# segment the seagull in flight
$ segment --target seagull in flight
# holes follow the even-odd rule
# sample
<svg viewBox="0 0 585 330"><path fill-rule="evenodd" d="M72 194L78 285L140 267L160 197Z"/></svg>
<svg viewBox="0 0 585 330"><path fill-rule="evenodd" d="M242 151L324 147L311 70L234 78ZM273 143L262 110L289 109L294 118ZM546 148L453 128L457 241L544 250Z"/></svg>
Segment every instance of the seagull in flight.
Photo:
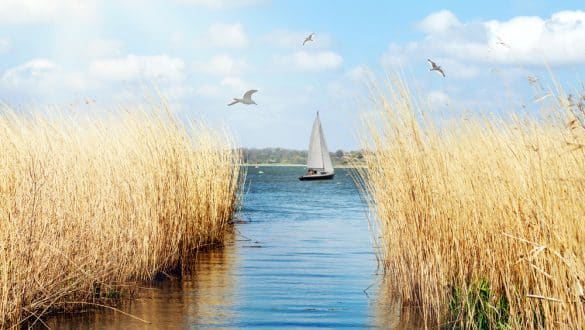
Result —
<svg viewBox="0 0 585 330"><path fill-rule="evenodd" d="M258 104L254 102L251 97L252 95L253 94L257 92L257 90L250 90L246 92L241 99L239 98L233 98L233 101L227 105L230 106L231 106L237 103L241 103L247 105L253 104L256 105Z"/></svg>
<svg viewBox="0 0 585 330"><path fill-rule="evenodd" d="M498 36L497 35L497 40L496 44L500 45L506 48L510 49L511 47Z"/></svg>
<svg viewBox="0 0 585 330"><path fill-rule="evenodd" d="M431 65L433 67L429 70L432 71L436 71L440 73L444 78L445 76L445 74L441 67L431 60L429 58L428 61Z"/></svg>
<svg viewBox="0 0 585 330"><path fill-rule="evenodd" d="M549 92L548 93L540 97L538 97L534 99L534 103L536 103L540 102L549 97L553 95L551 94L553 93Z"/></svg>
<svg viewBox="0 0 585 330"><path fill-rule="evenodd" d="M315 34L314 32L312 33L308 36L307 36L303 42L302 46L303 45L304 46L307 42L311 42L314 41L313 37Z"/></svg>

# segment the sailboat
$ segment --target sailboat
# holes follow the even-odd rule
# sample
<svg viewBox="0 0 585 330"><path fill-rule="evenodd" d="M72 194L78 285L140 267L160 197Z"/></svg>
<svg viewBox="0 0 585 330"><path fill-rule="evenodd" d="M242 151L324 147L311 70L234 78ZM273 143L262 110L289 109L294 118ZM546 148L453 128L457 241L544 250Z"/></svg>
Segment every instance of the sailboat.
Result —
<svg viewBox="0 0 585 330"><path fill-rule="evenodd" d="M322 180L333 179L334 175L334 171L329 153L326 144L318 112L316 118L313 124L310 140L307 163L307 173L298 179L302 181L309 180Z"/></svg>

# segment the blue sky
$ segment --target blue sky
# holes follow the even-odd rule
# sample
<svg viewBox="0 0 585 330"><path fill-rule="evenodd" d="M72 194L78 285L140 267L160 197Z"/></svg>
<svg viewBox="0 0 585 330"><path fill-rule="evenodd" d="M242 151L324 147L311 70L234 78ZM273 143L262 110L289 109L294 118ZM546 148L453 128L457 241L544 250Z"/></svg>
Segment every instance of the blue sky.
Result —
<svg viewBox="0 0 585 330"><path fill-rule="evenodd" d="M154 1L0 0L0 100L16 108L70 108L90 112L144 104L156 87L168 100L173 110L182 117L203 118L213 125L227 125L242 146L306 148L315 111L319 110L330 149L357 149L361 114L368 110L366 82L399 71L425 107L458 113L464 111L508 113L522 110L539 111L533 100L550 87L550 71L570 90L580 87L585 58L585 6L577 1L493 1L480 4L459 1L409 2L369 1L184 0ZM240 97L247 89L259 89L254 98L259 106L225 106L234 97ZM428 71L427 57L437 61L446 70L446 79ZM316 33L313 43L302 46L303 37L312 32ZM528 76L538 78L536 83L527 81Z"/></svg>

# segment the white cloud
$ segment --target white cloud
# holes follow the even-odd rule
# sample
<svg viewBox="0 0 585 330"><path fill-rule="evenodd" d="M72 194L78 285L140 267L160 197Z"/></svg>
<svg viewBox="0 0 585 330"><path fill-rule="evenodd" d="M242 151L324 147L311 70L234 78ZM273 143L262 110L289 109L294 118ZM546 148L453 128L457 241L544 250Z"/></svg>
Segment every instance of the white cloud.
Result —
<svg viewBox="0 0 585 330"><path fill-rule="evenodd" d="M507 64L558 65L577 63L585 63L585 11L562 11L554 14L549 18L544 19L536 16L518 16L506 21L493 20L482 22L460 23L457 19L444 12L433 14L422 21L426 23L434 15L451 18L435 24L436 30L428 28L425 42L430 49L464 61L470 61ZM435 18L429 21L440 21ZM427 27L434 25L429 23Z"/></svg>
<svg viewBox="0 0 585 330"><path fill-rule="evenodd" d="M442 33L454 27L462 26L461 24L455 15L451 12L447 10L442 10L428 16L418 23L418 27L424 32L430 34L438 33Z"/></svg>
<svg viewBox="0 0 585 330"><path fill-rule="evenodd" d="M223 54L221 55L217 55L212 57L209 61L196 63L195 67L197 71L222 76L235 75L239 75L248 70L250 66L245 60L236 59L228 55Z"/></svg>
<svg viewBox="0 0 585 330"><path fill-rule="evenodd" d="M450 97L445 93L441 91L430 91L427 96L427 100L430 105L439 107L443 107L449 104L450 102Z"/></svg>
<svg viewBox="0 0 585 330"><path fill-rule="evenodd" d="M269 2L265 0L174 0L177 2L183 4L201 6L206 7L212 9L222 9L242 7L256 5Z"/></svg>
<svg viewBox="0 0 585 330"><path fill-rule="evenodd" d="M339 68L343 62L342 56L334 52L330 51L309 52L307 51L298 51L294 53L283 57L277 60L282 65L288 67L292 67L298 70L305 71L319 71L335 69Z"/></svg>
<svg viewBox="0 0 585 330"><path fill-rule="evenodd" d="M36 58L10 69L6 70L1 77L0 83L3 87L16 93L33 95L56 94L64 90L71 92L81 91L87 88L90 84L83 73L74 71L68 72L51 60L44 58Z"/></svg>
<svg viewBox="0 0 585 330"><path fill-rule="evenodd" d="M143 83L153 82L156 89L164 97L169 100L177 100L184 99L194 94L193 88L188 84L184 84L184 67L183 60L166 55L152 56L141 56L129 55L125 57L94 60L85 70L79 71L45 58L36 58L7 70L0 76L0 95L8 100L18 100L37 99L45 101L62 102L68 102L86 95L97 98L101 96L111 101L127 100L139 100L147 91L144 85L120 84L119 82L131 82L141 78ZM133 94L134 98L126 97Z"/></svg>
<svg viewBox="0 0 585 330"><path fill-rule="evenodd" d="M0 3L0 25L6 24L43 23L59 21L62 18L69 18L73 17L78 18L88 19L94 16L96 4L88 1L66 0L2 0Z"/></svg>
<svg viewBox="0 0 585 330"><path fill-rule="evenodd" d="M585 63L585 11L564 11L553 14L549 19L543 19L539 17L517 17L507 21L490 21L485 23L487 34L487 44L492 51L491 60L504 63L549 64Z"/></svg>
<svg viewBox="0 0 585 330"><path fill-rule="evenodd" d="M417 25L425 34L422 40L415 41L404 44L391 43L386 53L382 56L381 61L384 66L391 69L401 69L410 64L416 67L427 66L426 59L431 58L443 67L448 78L467 79L476 78L481 72L486 73L495 66L506 65L511 69L515 66L523 65L540 66L549 65L553 67L558 66L585 63L585 11L568 11L558 12L547 18L520 16L503 21L497 20L462 22L451 12L443 10L426 17Z"/></svg>
<svg viewBox="0 0 585 330"><path fill-rule="evenodd" d="M243 48L247 46L249 42L248 37L241 23L229 24L217 23L210 26L205 42L213 46L224 48Z"/></svg>
<svg viewBox="0 0 585 330"><path fill-rule="evenodd" d="M391 43L388 48L388 50L382 57L381 61L384 66L387 66L397 68L403 67L405 65L412 59L412 54L420 53L420 44L417 42L409 42L404 45L400 45L395 43Z"/></svg>
<svg viewBox="0 0 585 330"><path fill-rule="evenodd" d="M246 91L250 89L260 89L258 86L250 82L244 80L239 77L235 76L230 76L223 78L216 84L205 83L197 87L195 91L196 95L202 96L210 98L217 98L222 97L228 99L235 97L240 97Z"/></svg>
<svg viewBox="0 0 585 330"><path fill-rule="evenodd" d="M119 40L111 39L95 39L90 42L87 47L87 53L90 58L97 58L110 57L121 56L122 52L123 43Z"/></svg>
<svg viewBox="0 0 585 330"><path fill-rule="evenodd" d="M2 78L3 83L13 87L28 84L32 82L41 81L45 79L57 70L58 66L53 62L44 58L38 58L29 61L23 64L7 70L3 75Z"/></svg>
<svg viewBox="0 0 585 330"><path fill-rule="evenodd" d="M374 82L376 78L375 79L375 74L368 67L361 65L353 68L346 74L349 79L354 82L360 83L369 82Z"/></svg>
<svg viewBox="0 0 585 330"><path fill-rule="evenodd" d="M184 61L179 58L173 58L165 54L166 55L146 56L128 55L125 57L95 60L90 64L89 69L90 74L95 77L104 80L118 81L123 80L147 79L182 80L184 73Z"/></svg>
<svg viewBox="0 0 585 330"><path fill-rule="evenodd" d="M220 83L221 86L227 87L235 91L241 91L242 93L246 91L247 90L252 89L251 85L247 82L238 77L227 77L223 79L222 79Z"/></svg>
<svg viewBox="0 0 585 330"><path fill-rule="evenodd" d="M0 21L7 23L25 23L39 21L47 21L57 14L58 10L63 4L63 2L57 1L43 1L25 0L21 1L17 0L5 0L0 2Z"/></svg>

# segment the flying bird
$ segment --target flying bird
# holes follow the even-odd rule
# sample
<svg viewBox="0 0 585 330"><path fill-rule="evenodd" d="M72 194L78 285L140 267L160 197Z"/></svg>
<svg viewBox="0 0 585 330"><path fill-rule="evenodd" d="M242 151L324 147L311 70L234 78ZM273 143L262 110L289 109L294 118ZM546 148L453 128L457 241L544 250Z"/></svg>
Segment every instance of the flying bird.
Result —
<svg viewBox="0 0 585 330"><path fill-rule="evenodd" d="M257 92L257 90L250 90L246 92L241 99L239 98L233 98L233 101L227 105L230 106L231 106L237 103L240 103L248 105L252 104L256 105L258 104L254 102L251 97L252 95L253 94Z"/></svg>
<svg viewBox="0 0 585 330"><path fill-rule="evenodd" d="M506 48L510 49L511 47L498 36L497 35L497 40L496 44L497 44Z"/></svg>
<svg viewBox="0 0 585 330"><path fill-rule="evenodd" d="M534 103L536 103L540 102L549 97L553 95L551 94L553 93L549 92L548 93L540 97L538 97L534 99Z"/></svg>
<svg viewBox="0 0 585 330"><path fill-rule="evenodd" d="M304 40L302 45L304 46L307 42L311 42L314 41L313 37L315 34L316 33L311 33L310 35L305 38L305 40Z"/></svg>
<svg viewBox="0 0 585 330"><path fill-rule="evenodd" d="M444 78L445 76L445 74L441 67L431 60L429 58L428 61L431 65L433 67L429 70L432 71L436 71L440 73Z"/></svg>

